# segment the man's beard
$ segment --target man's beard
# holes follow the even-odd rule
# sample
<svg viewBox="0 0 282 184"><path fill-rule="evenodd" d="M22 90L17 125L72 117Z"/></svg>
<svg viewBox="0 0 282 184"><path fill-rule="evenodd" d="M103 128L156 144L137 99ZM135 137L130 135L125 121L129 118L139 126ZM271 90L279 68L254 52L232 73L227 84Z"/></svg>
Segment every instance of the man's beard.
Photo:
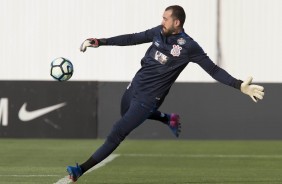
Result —
<svg viewBox="0 0 282 184"><path fill-rule="evenodd" d="M163 26L162 33L164 36L168 36L173 35L171 34L176 31L175 30L173 27L168 28L164 28Z"/></svg>

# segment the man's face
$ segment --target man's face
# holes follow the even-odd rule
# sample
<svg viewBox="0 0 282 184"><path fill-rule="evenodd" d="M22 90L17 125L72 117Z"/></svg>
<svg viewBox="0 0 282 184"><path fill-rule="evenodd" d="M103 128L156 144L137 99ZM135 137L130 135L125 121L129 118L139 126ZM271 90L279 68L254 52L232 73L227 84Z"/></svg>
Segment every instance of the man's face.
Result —
<svg viewBox="0 0 282 184"><path fill-rule="evenodd" d="M171 17L172 11L173 10L167 10L169 11L165 11L163 15L162 25L163 27L162 31L163 35L168 36L174 33L175 31L175 25L174 27L175 20Z"/></svg>

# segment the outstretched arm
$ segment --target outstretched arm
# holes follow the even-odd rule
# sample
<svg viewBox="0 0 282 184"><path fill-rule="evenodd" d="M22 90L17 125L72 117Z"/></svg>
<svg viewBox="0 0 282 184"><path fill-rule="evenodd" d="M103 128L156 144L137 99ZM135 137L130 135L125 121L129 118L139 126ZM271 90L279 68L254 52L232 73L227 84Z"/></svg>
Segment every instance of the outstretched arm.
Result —
<svg viewBox="0 0 282 184"><path fill-rule="evenodd" d="M252 77L250 77L246 80L244 82L240 80L236 79L223 69L219 67L211 60L197 43L193 41L190 46L190 51L191 55L190 59L194 62L198 64L210 75L216 80L222 83L233 87L240 90L243 93L250 96L254 102L258 102L258 99L262 100L264 95L264 87L262 86L256 85L251 83L252 81Z"/></svg>
<svg viewBox="0 0 282 184"><path fill-rule="evenodd" d="M101 39L93 38L86 39L82 44L80 48L81 51L84 52L86 51L87 47L92 47L96 48L103 45L108 45L123 46L134 45L151 42L153 41L153 36L161 31L161 27L159 26L153 28L139 33L127 34L113 37L109 38L105 38Z"/></svg>

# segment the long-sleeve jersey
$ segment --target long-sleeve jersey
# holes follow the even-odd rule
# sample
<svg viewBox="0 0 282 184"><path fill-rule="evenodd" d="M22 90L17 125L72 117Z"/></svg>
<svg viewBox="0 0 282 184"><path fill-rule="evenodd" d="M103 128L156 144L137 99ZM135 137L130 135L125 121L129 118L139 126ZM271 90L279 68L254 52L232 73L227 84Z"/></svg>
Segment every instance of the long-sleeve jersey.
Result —
<svg viewBox="0 0 282 184"><path fill-rule="evenodd" d="M189 62L197 63L202 68L212 77L216 80L222 83L233 87L239 89L242 81L236 79L229 74L224 70L216 65L207 55L199 45L188 35L183 31L178 34L174 34L169 36L164 36L162 33L162 27L161 25L139 33L121 35L105 39L107 45L126 46L152 42L152 45L149 47L141 61L141 67L132 80L131 84L135 91L135 98L144 101L144 99L151 101L157 99L162 99L166 96L174 82Z"/></svg>

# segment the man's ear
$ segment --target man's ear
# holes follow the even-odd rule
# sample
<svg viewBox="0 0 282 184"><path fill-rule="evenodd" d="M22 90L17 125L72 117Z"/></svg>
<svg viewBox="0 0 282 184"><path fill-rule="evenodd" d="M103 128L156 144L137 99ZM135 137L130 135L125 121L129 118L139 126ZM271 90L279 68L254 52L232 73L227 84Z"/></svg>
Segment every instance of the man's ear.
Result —
<svg viewBox="0 0 282 184"><path fill-rule="evenodd" d="M174 22L174 26L177 27L181 26L180 25L180 22L177 18Z"/></svg>

